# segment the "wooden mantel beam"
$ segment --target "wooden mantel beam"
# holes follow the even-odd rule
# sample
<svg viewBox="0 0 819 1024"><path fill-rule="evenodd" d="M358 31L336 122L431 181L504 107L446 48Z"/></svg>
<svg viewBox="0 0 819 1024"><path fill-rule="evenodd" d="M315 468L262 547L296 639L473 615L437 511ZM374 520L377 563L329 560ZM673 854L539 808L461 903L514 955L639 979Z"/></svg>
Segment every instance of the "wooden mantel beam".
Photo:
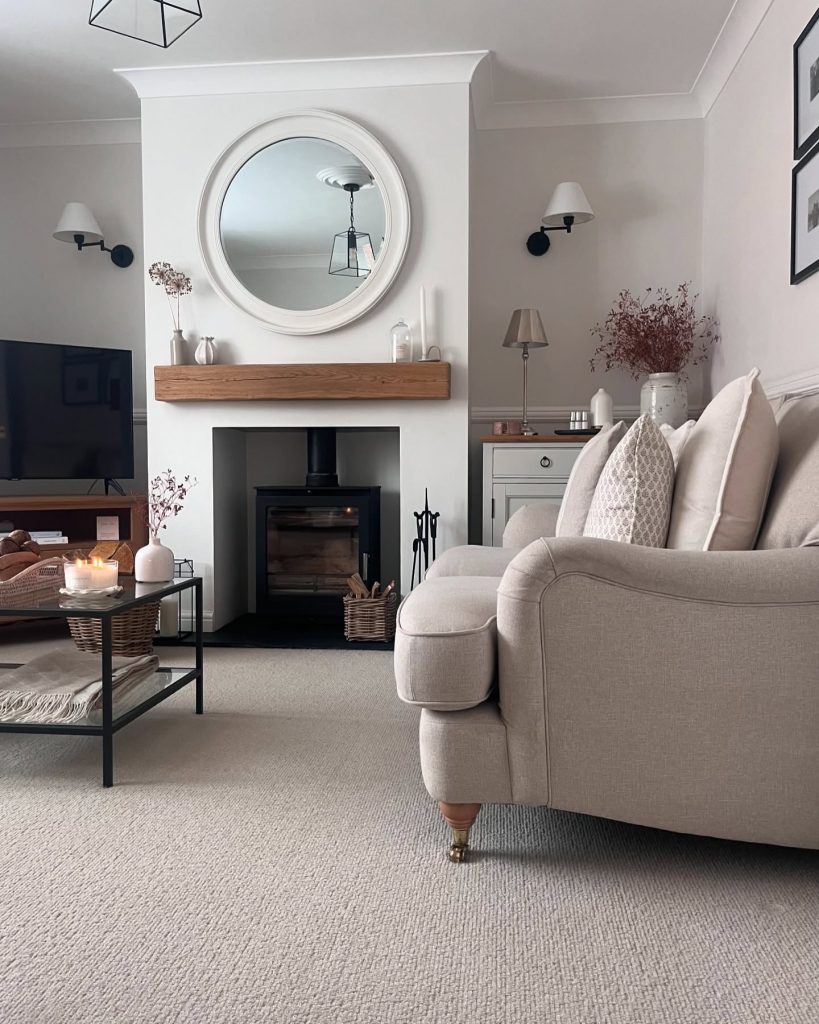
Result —
<svg viewBox="0 0 819 1024"><path fill-rule="evenodd" d="M155 400L171 402L200 401L340 400L445 400L450 398L450 363L348 363L155 366Z"/></svg>

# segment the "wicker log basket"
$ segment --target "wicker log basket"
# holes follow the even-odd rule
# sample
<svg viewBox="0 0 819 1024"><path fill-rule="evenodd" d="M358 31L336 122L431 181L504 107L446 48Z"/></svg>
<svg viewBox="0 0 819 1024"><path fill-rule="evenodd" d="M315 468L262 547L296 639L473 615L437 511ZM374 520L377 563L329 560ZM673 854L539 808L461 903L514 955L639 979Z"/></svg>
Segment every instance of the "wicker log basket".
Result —
<svg viewBox="0 0 819 1024"><path fill-rule="evenodd" d="M388 642L395 638L397 595L394 589L382 594L371 595L364 587L367 596L359 595L354 592L344 596L344 634L347 641Z"/></svg>
<svg viewBox="0 0 819 1024"><path fill-rule="evenodd" d="M140 606L112 618L112 648L114 656L135 657L152 653L157 620L160 606L159 602L151 602ZM77 648L81 651L91 653L100 653L102 644L101 620L88 618L67 618L71 634Z"/></svg>

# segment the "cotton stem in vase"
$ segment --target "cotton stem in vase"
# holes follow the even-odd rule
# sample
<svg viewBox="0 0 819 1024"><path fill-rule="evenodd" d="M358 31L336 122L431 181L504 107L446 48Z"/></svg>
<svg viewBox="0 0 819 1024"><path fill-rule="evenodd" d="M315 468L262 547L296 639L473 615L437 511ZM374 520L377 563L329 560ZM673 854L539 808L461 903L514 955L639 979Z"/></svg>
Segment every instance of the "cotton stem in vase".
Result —
<svg viewBox="0 0 819 1024"><path fill-rule="evenodd" d="M172 265L166 262L156 262L148 269L149 277L154 284L163 288L169 303L174 330L181 330L181 296L192 293L192 283L190 278L182 272L174 269ZM176 310L174 313L174 300L175 299Z"/></svg>
<svg viewBox="0 0 819 1024"><path fill-rule="evenodd" d="M421 347L421 359L425 359L427 354L427 335L426 312L426 298L424 286L420 286L420 325Z"/></svg>

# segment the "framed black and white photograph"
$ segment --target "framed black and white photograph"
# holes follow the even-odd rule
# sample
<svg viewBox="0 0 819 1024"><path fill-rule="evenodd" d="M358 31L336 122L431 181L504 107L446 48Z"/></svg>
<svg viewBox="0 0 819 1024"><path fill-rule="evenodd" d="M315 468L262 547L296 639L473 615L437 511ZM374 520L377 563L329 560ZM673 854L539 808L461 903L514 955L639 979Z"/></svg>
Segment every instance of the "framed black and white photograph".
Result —
<svg viewBox="0 0 819 1024"><path fill-rule="evenodd" d="M795 285L819 270L819 145L797 164L792 173L791 263L791 283Z"/></svg>
<svg viewBox="0 0 819 1024"><path fill-rule="evenodd" d="M794 159L800 159L809 152L819 140L819 9L812 18L794 45Z"/></svg>

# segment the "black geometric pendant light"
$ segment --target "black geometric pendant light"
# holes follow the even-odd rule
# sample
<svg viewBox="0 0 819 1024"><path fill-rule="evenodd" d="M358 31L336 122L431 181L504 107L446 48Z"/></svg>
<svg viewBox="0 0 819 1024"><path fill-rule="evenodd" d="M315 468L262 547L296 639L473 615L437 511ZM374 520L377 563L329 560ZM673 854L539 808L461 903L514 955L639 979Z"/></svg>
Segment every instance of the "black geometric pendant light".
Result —
<svg viewBox="0 0 819 1024"><path fill-rule="evenodd" d="M354 197L360 186L354 182L345 182L342 187L349 193L350 209L350 227L334 236L329 269L329 274L354 277L367 277L373 268L374 256L370 234L356 230L354 223Z"/></svg>
<svg viewBox="0 0 819 1024"><path fill-rule="evenodd" d="M89 25L164 48L168 48L203 17L199 0L122 0L92 0L89 21Z"/></svg>

